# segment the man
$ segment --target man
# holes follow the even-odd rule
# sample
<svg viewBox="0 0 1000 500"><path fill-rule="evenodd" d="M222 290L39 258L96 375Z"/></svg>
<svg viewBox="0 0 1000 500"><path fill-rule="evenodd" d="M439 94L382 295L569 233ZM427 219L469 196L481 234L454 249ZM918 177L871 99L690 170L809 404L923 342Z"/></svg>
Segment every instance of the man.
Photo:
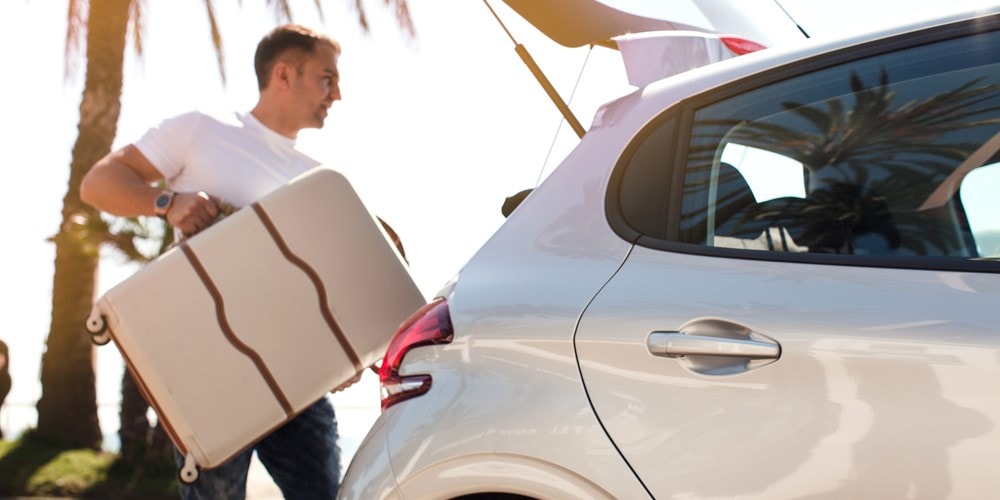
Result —
<svg viewBox="0 0 1000 500"><path fill-rule="evenodd" d="M279 26L263 38L256 49L255 66L260 93L256 106L248 113L236 113L219 118L195 111L168 119L146 132L138 141L109 154L96 163L81 182L81 199L100 210L120 216L161 216L183 235L190 236L206 228L231 207L245 206L319 163L295 149L297 134L303 128L322 128L332 102L340 99L338 63L340 48L335 40L298 25ZM183 499L217 498L226 499L245 498L248 467L254 450L286 498L332 499L336 496L341 470L335 418L331 404L324 398L223 466L202 472L194 485L180 487ZM155 187L165 181L166 189Z"/></svg>

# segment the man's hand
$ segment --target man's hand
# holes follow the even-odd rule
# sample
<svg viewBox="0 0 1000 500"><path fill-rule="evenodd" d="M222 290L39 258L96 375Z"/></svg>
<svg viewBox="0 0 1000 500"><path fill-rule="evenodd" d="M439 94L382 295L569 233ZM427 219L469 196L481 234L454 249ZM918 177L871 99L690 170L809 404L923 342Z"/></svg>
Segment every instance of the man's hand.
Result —
<svg viewBox="0 0 1000 500"><path fill-rule="evenodd" d="M177 193L174 198L165 216L171 225L178 229L186 236L192 236L214 223L219 214L218 201L203 192L192 193Z"/></svg>

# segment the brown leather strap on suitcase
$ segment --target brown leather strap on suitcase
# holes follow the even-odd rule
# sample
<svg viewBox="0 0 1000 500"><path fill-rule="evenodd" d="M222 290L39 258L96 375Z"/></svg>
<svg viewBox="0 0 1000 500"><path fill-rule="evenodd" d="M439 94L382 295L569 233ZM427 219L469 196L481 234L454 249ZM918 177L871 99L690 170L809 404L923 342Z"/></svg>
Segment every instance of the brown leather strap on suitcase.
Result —
<svg viewBox="0 0 1000 500"><path fill-rule="evenodd" d="M344 352L355 368L356 373L363 372L364 367L359 356L340 326L330 309L326 289L318 273L306 262L291 251L267 213L259 203L253 203L252 207L271 237L287 260L302 270L312 282L316 290L323 318L341 346Z"/></svg>
<svg viewBox="0 0 1000 500"><path fill-rule="evenodd" d="M216 317L223 332L229 342L233 344L236 349L250 359L261 374L270 389L280 404L286 415L290 417L295 413L289 400L279 386L277 382L258 353L239 339L232 330L226 316L224 301L222 295L187 242L181 242L179 246L212 297L216 307Z"/></svg>

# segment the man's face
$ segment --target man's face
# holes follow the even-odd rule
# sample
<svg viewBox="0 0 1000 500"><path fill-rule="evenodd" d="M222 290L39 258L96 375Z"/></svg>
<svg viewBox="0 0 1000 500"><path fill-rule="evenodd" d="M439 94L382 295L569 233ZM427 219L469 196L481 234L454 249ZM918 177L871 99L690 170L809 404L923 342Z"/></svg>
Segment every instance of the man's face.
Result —
<svg viewBox="0 0 1000 500"><path fill-rule="evenodd" d="M337 66L337 55L332 48L324 44L318 44L314 53L305 60L301 67L301 73L297 72L292 88L296 96L296 112L299 117L301 128L322 128L329 109L333 102L341 99L339 84L339 72Z"/></svg>

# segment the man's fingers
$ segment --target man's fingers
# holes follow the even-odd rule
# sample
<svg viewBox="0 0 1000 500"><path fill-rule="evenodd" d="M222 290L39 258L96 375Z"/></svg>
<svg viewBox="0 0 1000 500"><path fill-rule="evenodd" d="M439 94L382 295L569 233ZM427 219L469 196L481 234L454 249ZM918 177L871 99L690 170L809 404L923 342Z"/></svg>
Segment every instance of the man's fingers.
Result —
<svg viewBox="0 0 1000 500"><path fill-rule="evenodd" d="M204 192L200 191L196 194L201 201L200 206L209 217L209 221L213 221L218 216L219 212L218 206L219 202L217 198L211 196Z"/></svg>
<svg viewBox="0 0 1000 500"><path fill-rule="evenodd" d="M207 194L203 192L195 193L180 193L175 196L174 202L167 214L168 220L184 234L189 236L197 233L209 226L214 222L219 212L216 202Z"/></svg>

